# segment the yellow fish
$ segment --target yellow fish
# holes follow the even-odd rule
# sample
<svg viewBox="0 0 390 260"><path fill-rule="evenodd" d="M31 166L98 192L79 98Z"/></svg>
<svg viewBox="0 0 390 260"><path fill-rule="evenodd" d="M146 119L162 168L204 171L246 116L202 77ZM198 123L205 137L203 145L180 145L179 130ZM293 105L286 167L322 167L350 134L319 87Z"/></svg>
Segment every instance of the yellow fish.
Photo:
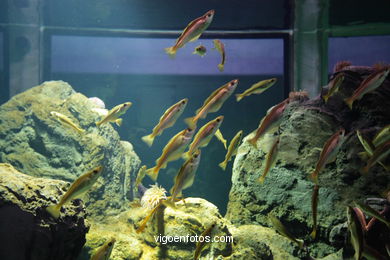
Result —
<svg viewBox="0 0 390 260"><path fill-rule="evenodd" d="M368 157L372 157L375 149L375 147L367 138L366 139L358 129L356 132L358 139L362 145L365 150L365 152L363 152L359 153L359 156L364 160L366 160L368 154ZM389 171L390 167L386 166L383 162L379 161L377 162L387 171Z"/></svg>
<svg viewBox="0 0 390 260"><path fill-rule="evenodd" d="M75 180L68 190L61 198L58 204L50 206L46 208L47 212L51 214L53 217L58 218L60 214L60 210L63 205L72 200L79 197L91 188L96 181L100 175L103 169L103 167L102 166L98 166L91 171L84 174Z"/></svg>
<svg viewBox="0 0 390 260"><path fill-rule="evenodd" d="M326 104L328 100L328 99L336 93L338 92L339 88L344 80L344 74L340 73L339 73L329 82L328 86L328 90L326 94L326 95L322 96Z"/></svg>
<svg viewBox="0 0 390 260"><path fill-rule="evenodd" d="M101 121L97 122L96 121L96 126L99 127L103 124L109 122L115 122L119 127L122 123L122 119L120 118L119 117L125 113L130 107L133 104L130 102L125 102L125 103L118 105L111 109L108 113Z"/></svg>
<svg viewBox="0 0 390 260"><path fill-rule="evenodd" d="M218 129L215 134L215 135L220 142L221 140L221 142L224 146L225 149L227 149L227 141L223 136L221 131L219 130L221 129Z"/></svg>
<svg viewBox="0 0 390 260"><path fill-rule="evenodd" d="M263 174L260 176L259 181L261 184L264 183L265 178L267 174L274 165L276 162L277 155L278 151L279 141L279 137L277 137L270 150L267 154L266 157L266 162L265 167L263 171Z"/></svg>
<svg viewBox="0 0 390 260"><path fill-rule="evenodd" d="M191 157L194 152L200 148L207 146L213 136L222 123L223 121L224 116L220 116L210 121L206 124L199 130L195 136L193 141L190 145L188 152L184 153L182 157L187 160L187 159Z"/></svg>
<svg viewBox="0 0 390 260"><path fill-rule="evenodd" d="M356 260L360 260L362 257L362 253L364 244L363 237L363 231L361 225L357 216L353 208L349 206L347 208L347 220L348 228L351 234L351 242L353 247L355 251L354 258Z"/></svg>
<svg viewBox="0 0 390 260"><path fill-rule="evenodd" d="M216 223L212 223L208 228L203 231L199 237L203 237L204 238L202 242L201 241L197 242L195 251L194 256L194 260L195 260L199 259L201 252L206 245L212 241L212 232L216 225Z"/></svg>
<svg viewBox="0 0 390 260"><path fill-rule="evenodd" d="M264 92L276 83L277 79L275 78L270 78L272 79L268 79L260 81L254 84L248 89L244 91L244 92L240 94L236 94L236 98L237 102L238 102L245 97L249 96L253 94L260 94Z"/></svg>
<svg viewBox="0 0 390 260"><path fill-rule="evenodd" d="M254 146L256 149L258 139L264 135L268 130L272 130L273 128L278 127L281 122L282 117L283 113L290 101L289 97L285 100L269 109L266 115L261 121L257 129L254 137L248 140L248 142Z"/></svg>
<svg viewBox="0 0 390 260"><path fill-rule="evenodd" d="M193 182L194 182L195 174L199 165L200 160L201 156L201 151L197 150L182 166L176 176L174 181L174 185L171 189L170 191L171 195L171 202L174 202L177 197L181 197L182 195L182 190L192 186Z"/></svg>
<svg viewBox="0 0 390 260"><path fill-rule="evenodd" d="M311 204L312 209L313 227L311 234L310 234L313 240L316 238L317 230L317 214L318 204L319 186L317 185L315 185L313 189L312 199Z"/></svg>
<svg viewBox="0 0 390 260"><path fill-rule="evenodd" d="M135 187L138 188L138 187L141 183L143 179L145 176L147 167L145 166L147 165L143 165L139 170L137 174L136 180L135 183Z"/></svg>
<svg viewBox="0 0 390 260"><path fill-rule="evenodd" d="M268 214L268 219L269 219L272 225L275 229L277 231L282 235L289 239L295 243L302 249L304 246L304 241L302 240L296 239L286 228L278 218L271 213Z"/></svg>
<svg viewBox="0 0 390 260"><path fill-rule="evenodd" d="M85 132L85 130L80 128L76 124L71 121L71 119L64 115L58 112L52 111L51 110L50 114L58 119L60 122L65 124L76 130L77 132L81 133Z"/></svg>
<svg viewBox="0 0 390 260"><path fill-rule="evenodd" d="M227 99L233 93L236 88L238 84L238 78L227 83L216 90L205 100L203 106L196 111L196 115L194 117L188 118L184 121L191 127L194 127L197 123L197 121L201 118L206 118L207 114L209 113L216 112L221 108L223 104Z"/></svg>
<svg viewBox="0 0 390 260"><path fill-rule="evenodd" d="M374 137L372 141L375 147L379 146L384 143L390 140L390 124L382 128Z"/></svg>
<svg viewBox="0 0 390 260"><path fill-rule="evenodd" d="M172 58L174 58L178 49L183 47L186 43L194 41L196 41L201 35L208 27L211 23L213 19L215 11L214 10L210 10L207 12L202 16L190 22L176 41L175 45L167 48L165 48L166 53Z"/></svg>
<svg viewBox="0 0 390 260"><path fill-rule="evenodd" d="M101 246L91 258L90 260L109 260L113 248L116 241L116 239L114 238L112 238L109 240Z"/></svg>
<svg viewBox="0 0 390 260"><path fill-rule="evenodd" d="M324 168L326 164L335 160L337 154L342 145L345 140L345 129L341 129L334 134L326 141L320 154L320 156L315 169L311 175L310 178L313 180L315 184L318 184L318 175L320 171Z"/></svg>
<svg viewBox="0 0 390 260"><path fill-rule="evenodd" d="M221 54L221 58L222 58L220 65L219 63L218 66L219 71L223 72L224 71L224 67L226 59L225 48L224 44L223 44L220 40L217 39L213 40L214 46L213 50L214 49L215 49Z"/></svg>
<svg viewBox="0 0 390 260"><path fill-rule="evenodd" d="M181 100L167 109L160 119L158 124L153 129L152 133L146 136L142 137L142 139L149 147L152 146L155 137L161 135L164 130L170 127L172 127L183 112L188 102L187 98Z"/></svg>
<svg viewBox="0 0 390 260"><path fill-rule="evenodd" d="M388 157L390 153L390 141L384 143L377 147L375 149L373 152L372 157L368 160L366 165L362 170L363 173L365 174L369 172L370 168L378 162L382 161ZM385 167L386 169L388 168L386 167Z"/></svg>
<svg viewBox="0 0 390 260"><path fill-rule="evenodd" d="M242 139L243 133L243 132L241 129L240 131L236 133L236 134L231 141L228 148L227 152L225 156L225 160L218 165L224 170L226 169L227 164L231 159L231 158L237 154L237 151Z"/></svg>
<svg viewBox="0 0 390 260"><path fill-rule="evenodd" d="M380 87L383 82L386 78L389 73L390 69L386 68L388 69L382 69L372 73L365 79L353 93L351 97L347 98L344 100L350 109L352 109L352 108L354 101L359 100L366 94L373 91L377 88Z"/></svg>
<svg viewBox="0 0 390 260"><path fill-rule="evenodd" d="M193 137L195 130L196 129L188 128L183 130L170 139L170 140L164 148L160 157L156 161L156 166L147 170L146 172L151 178L151 179L155 181L157 179L159 170L166 168L168 162L176 160L180 158Z"/></svg>

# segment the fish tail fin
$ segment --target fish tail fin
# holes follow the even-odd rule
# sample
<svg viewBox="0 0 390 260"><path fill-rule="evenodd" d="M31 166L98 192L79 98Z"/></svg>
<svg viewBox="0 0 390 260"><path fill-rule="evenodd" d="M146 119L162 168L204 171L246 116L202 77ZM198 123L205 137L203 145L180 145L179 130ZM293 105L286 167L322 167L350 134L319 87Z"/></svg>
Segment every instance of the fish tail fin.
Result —
<svg viewBox="0 0 390 260"><path fill-rule="evenodd" d="M169 55L170 58L175 58L176 54L176 50L177 52L176 47L175 49L173 45L172 47L165 48L165 52Z"/></svg>
<svg viewBox="0 0 390 260"><path fill-rule="evenodd" d="M222 64L218 64L218 68L220 72L223 72L224 70L224 65Z"/></svg>
<svg viewBox="0 0 390 260"><path fill-rule="evenodd" d="M225 171L226 170L227 162L228 161L224 161L220 163L219 164L219 165L222 169L223 170Z"/></svg>
<svg viewBox="0 0 390 260"><path fill-rule="evenodd" d="M236 101L238 102L243 98L241 94L237 94L235 95L236 97Z"/></svg>
<svg viewBox="0 0 390 260"><path fill-rule="evenodd" d="M47 212L55 218L58 219L60 215L60 211L61 205L60 207L57 203L56 205L52 205L47 207L46 210Z"/></svg>
<svg viewBox="0 0 390 260"><path fill-rule="evenodd" d="M257 138L254 137L250 139L247 141L255 148L257 148Z"/></svg>
<svg viewBox="0 0 390 260"><path fill-rule="evenodd" d="M316 238L317 232L316 228L314 226L313 229L311 233L310 234L311 238L314 240Z"/></svg>
<svg viewBox="0 0 390 260"><path fill-rule="evenodd" d="M158 176L158 173L159 171L157 167L152 167L154 168L151 168L147 170L146 169L146 174L154 181L156 181Z"/></svg>
<svg viewBox="0 0 390 260"><path fill-rule="evenodd" d="M115 120L115 122L117 126L121 126L122 124L123 119L122 118L118 118L120 119Z"/></svg>
<svg viewBox="0 0 390 260"><path fill-rule="evenodd" d="M263 175L261 176L260 176L258 180L260 184L263 184L265 180L265 176Z"/></svg>
<svg viewBox="0 0 390 260"><path fill-rule="evenodd" d="M352 111L352 107L353 105L354 99L350 98L347 98L343 100L345 101L345 102Z"/></svg>
<svg viewBox="0 0 390 260"><path fill-rule="evenodd" d="M82 134L86 131L85 130L80 128L76 130L78 131L78 133Z"/></svg>
<svg viewBox="0 0 390 260"><path fill-rule="evenodd" d="M153 134L151 134L149 135L143 136L141 139L150 147L152 146L155 136L154 138Z"/></svg>
<svg viewBox="0 0 390 260"><path fill-rule="evenodd" d="M95 123L97 127L100 127L102 123L102 121L97 122Z"/></svg>
<svg viewBox="0 0 390 260"><path fill-rule="evenodd" d="M192 129L194 129L196 125L195 117L190 117L183 120L185 121L185 122L188 126L189 127Z"/></svg>
<svg viewBox="0 0 390 260"><path fill-rule="evenodd" d="M328 94L327 96L326 94L324 97L323 95L324 102L327 103L329 98Z"/></svg>
<svg viewBox="0 0 390 260"><path fill-rule="evenodd" d="M188 160L190 157L190 151L187 152L182 154L182 158L185 160Z"/></svg>
<svg viewBox="0 0 390 260"><path fill-rule="evenodd" d="M297 239L297 241L299 248L302 248L300 249L304 248L305 245L303 240L299 239Z"/></svg>

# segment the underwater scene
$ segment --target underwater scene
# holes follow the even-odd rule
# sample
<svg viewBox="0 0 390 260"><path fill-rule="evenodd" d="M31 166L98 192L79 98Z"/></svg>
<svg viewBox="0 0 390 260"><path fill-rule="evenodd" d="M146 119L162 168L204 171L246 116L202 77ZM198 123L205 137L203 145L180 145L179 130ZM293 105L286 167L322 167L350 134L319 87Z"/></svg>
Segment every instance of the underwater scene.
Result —
<svg viewBox="0 0 390 260"><path fill-rule="evenodd" d="M342 1L255 1L200 1L195 3L173 0L140 1L114 0L86 1L6 0L0 7L0 260L39 260L224 259L228 260L351 259L390 259L390 16L390 2L384 1L367 8L365 13L355 11L366 6L365 1L356 1L356 10Z"/></svg>

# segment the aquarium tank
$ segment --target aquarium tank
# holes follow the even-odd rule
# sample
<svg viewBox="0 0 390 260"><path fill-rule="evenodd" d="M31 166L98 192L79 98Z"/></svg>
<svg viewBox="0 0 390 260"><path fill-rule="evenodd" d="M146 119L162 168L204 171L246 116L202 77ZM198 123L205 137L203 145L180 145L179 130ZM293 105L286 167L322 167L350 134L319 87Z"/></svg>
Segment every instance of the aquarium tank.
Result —
<svg viewBox="0 0 390 260"><path fill-rule="evenodd" d="M125 0L2 0L0 8L0 260L29 260L232 259L390 259L390 1L262 0L233 1Z"/></svg>

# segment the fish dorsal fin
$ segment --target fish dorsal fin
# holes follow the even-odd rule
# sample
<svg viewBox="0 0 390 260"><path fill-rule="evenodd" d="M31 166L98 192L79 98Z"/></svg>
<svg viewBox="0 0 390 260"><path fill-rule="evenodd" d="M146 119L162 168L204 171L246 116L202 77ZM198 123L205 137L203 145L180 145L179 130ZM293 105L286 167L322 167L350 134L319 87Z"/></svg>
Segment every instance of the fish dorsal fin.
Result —
<svg viewBox="0 0 390 260"><path fill-rule="evenodd" d="M212 100L220 91L221 90L227 86L230 82L226 84L225 84L214 91L204 102L201 108L200 108L196 111L196 115L197 114Z"/></svg>

